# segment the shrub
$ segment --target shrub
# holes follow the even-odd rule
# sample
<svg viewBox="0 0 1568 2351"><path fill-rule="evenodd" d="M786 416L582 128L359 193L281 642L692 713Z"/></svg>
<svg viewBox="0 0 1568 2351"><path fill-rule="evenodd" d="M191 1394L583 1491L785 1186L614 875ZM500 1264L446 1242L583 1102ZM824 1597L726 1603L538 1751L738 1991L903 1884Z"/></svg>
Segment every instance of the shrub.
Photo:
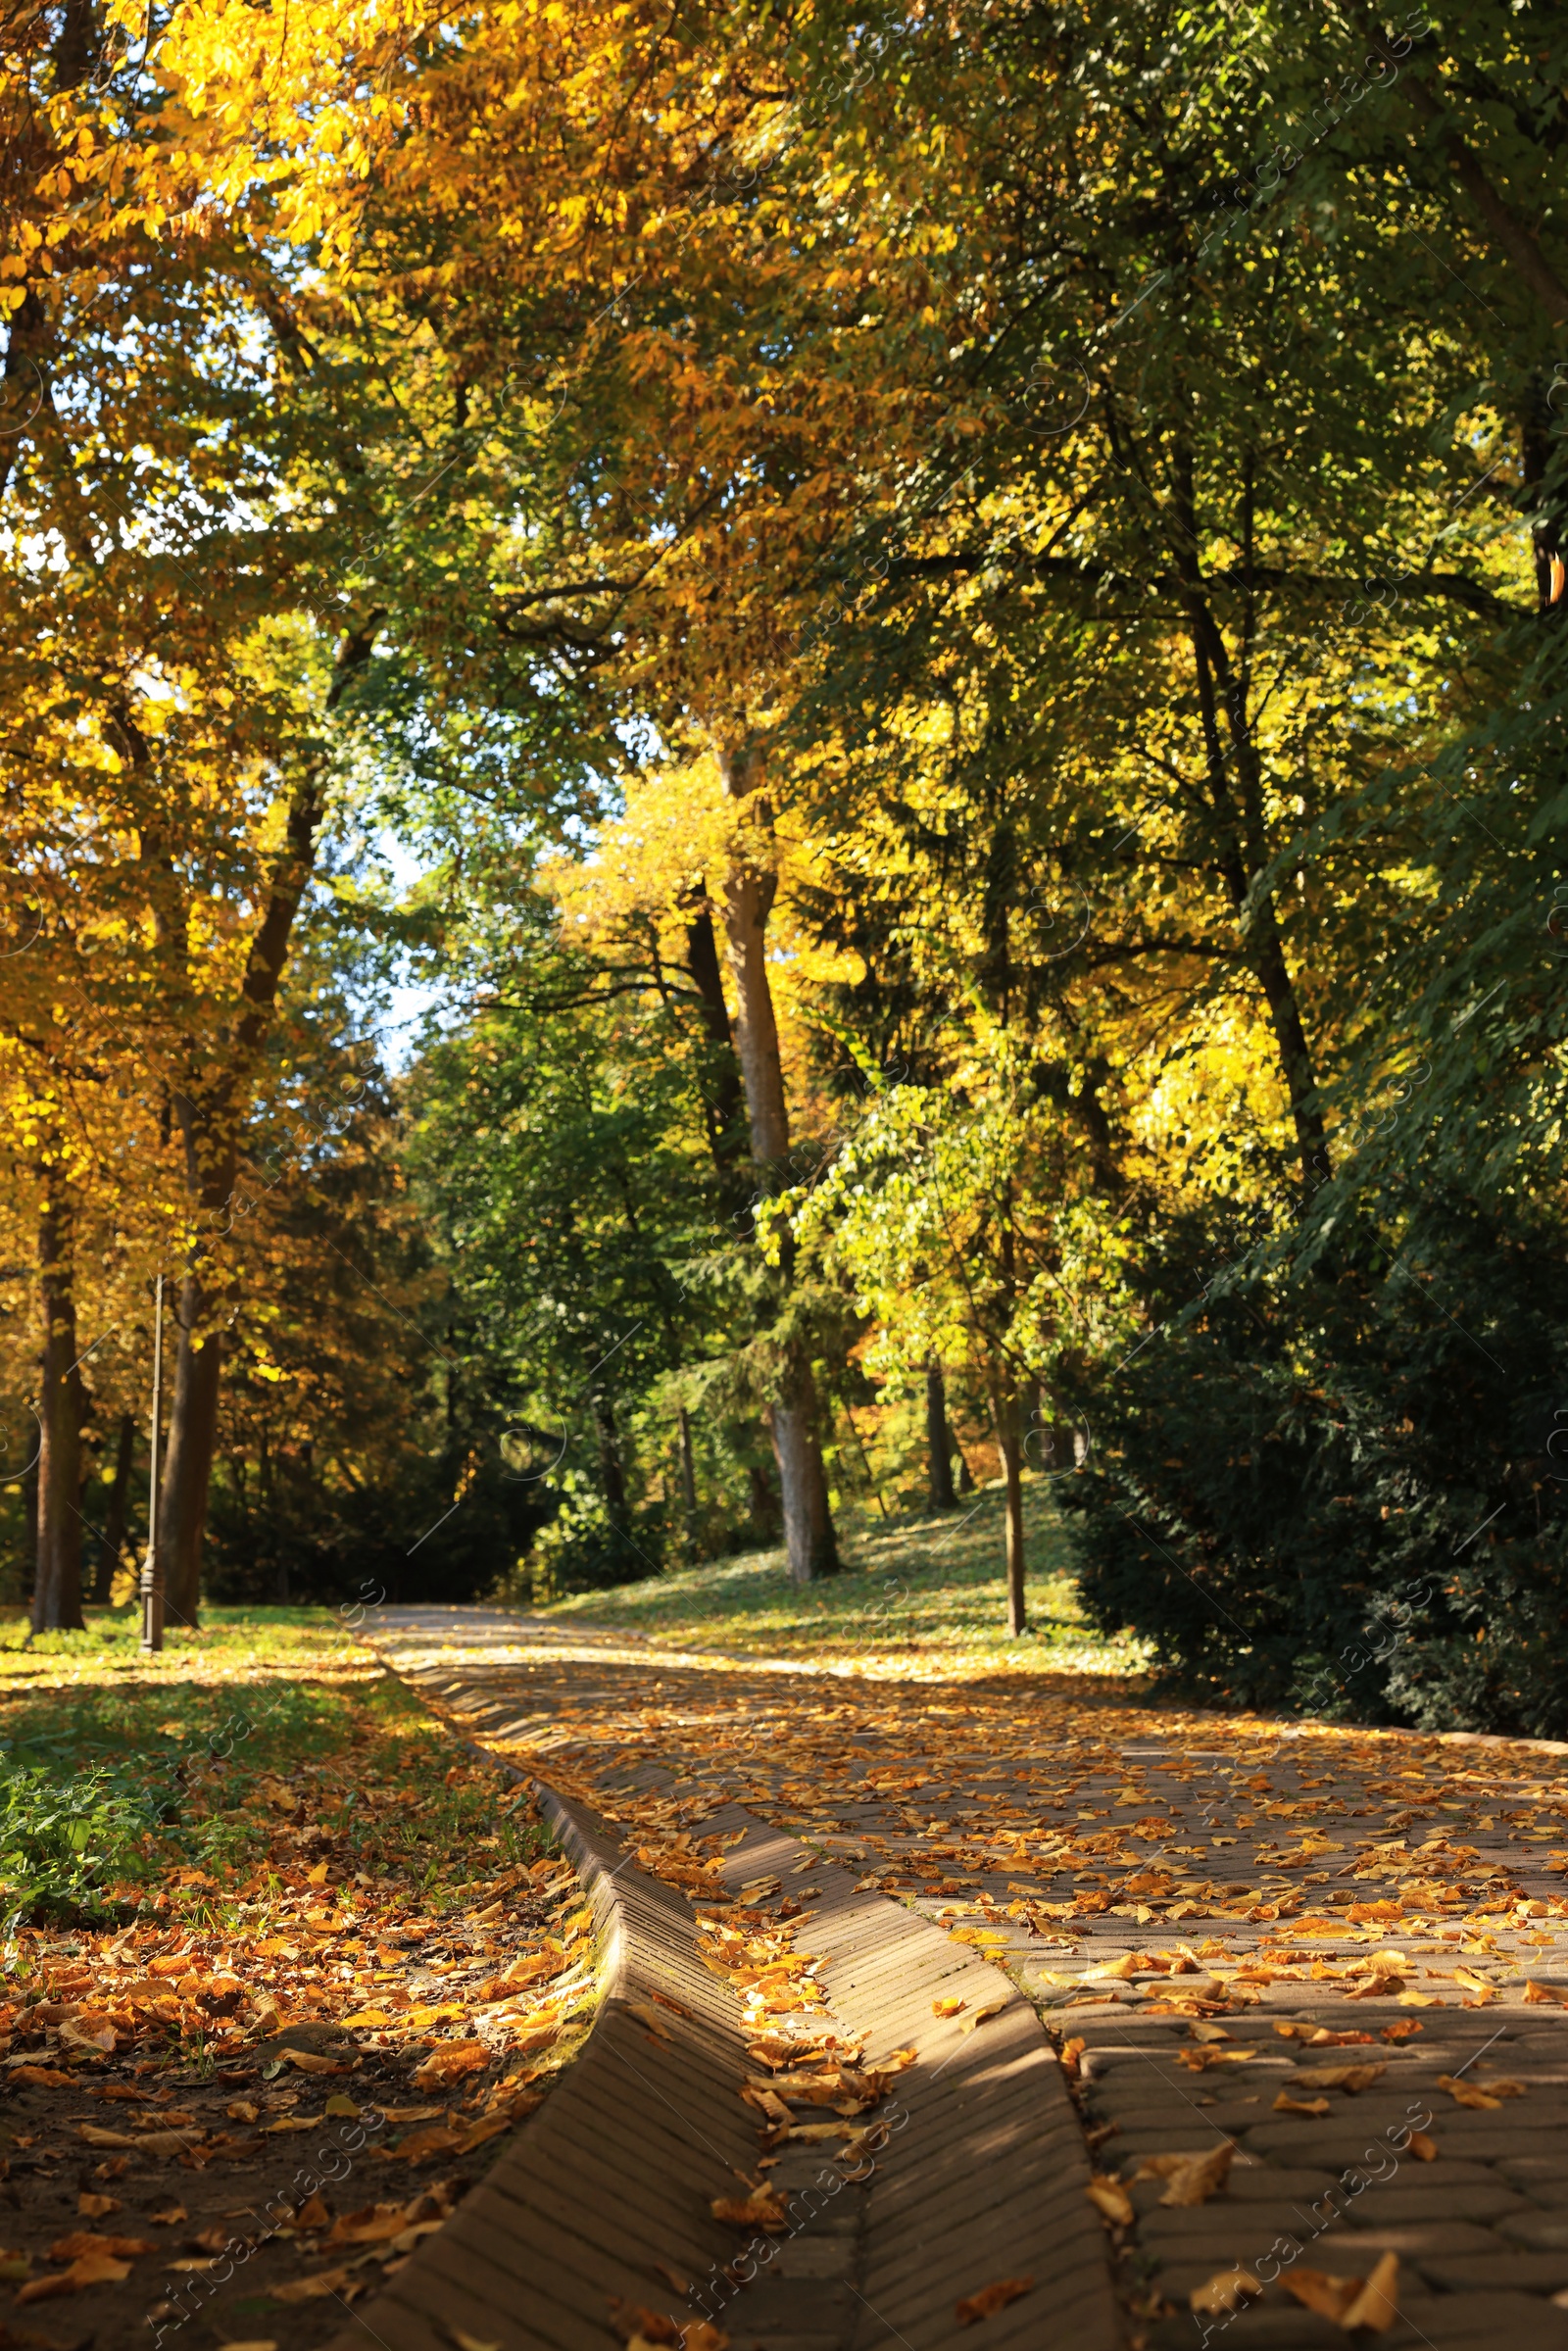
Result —
<svg viewBox="0 0 1568 2351"><path fill-rule="evenodd" d="M1380 1236L1364 1233L1333 1271L1228 1272L1214 1280L1215 1232L1179 1221L1146 1279L1152 1337L1116 1371L1086 1382L1081 1397L1097 1441L1086 1475L1063 1483L1062 1504L1076 1513L1084 1606L1101 1631L1131 1629L1152 1641L1170 1686L1229 1703L1296 1706L1336 1717L1560 1737L1568 1727L1568 1461L1552 1456L1554 1431L1568 1454L1568 1278L1557 1233L1451 1199L1418 1203Z"/></svg>

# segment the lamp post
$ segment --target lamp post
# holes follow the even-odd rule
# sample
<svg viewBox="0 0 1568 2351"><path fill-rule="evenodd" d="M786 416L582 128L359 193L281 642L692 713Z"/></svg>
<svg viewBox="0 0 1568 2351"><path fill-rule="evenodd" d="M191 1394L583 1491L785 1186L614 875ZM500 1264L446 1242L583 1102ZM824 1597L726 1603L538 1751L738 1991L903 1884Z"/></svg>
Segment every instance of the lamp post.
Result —
<svg viewBox="0 0 1568 2351"><path fill-rule="evenodd" d="M162 1272L156 1278L155 1332L151 1429L151 1450L148 1542L140 1578L140 1594L142 1609L141 1651L145 1653L162 1651L164 1628L164 1597L157 1543L158 1526L163 1302L164 1279Z"/></svg>

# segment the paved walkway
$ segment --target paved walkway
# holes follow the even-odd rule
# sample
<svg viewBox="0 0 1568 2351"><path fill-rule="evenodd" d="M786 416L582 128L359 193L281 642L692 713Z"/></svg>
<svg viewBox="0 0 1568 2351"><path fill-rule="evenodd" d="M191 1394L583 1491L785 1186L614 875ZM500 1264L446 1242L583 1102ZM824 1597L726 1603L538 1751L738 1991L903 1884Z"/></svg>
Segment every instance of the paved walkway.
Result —
<svg viewBox="0 0 1568 2351"><path fill-rule="evenodd" d="M862 1893L886 1892L1006 1966L1062 2045L1102 2186L1098 2197L1130 2344L1342 2344L1355 2336L1397 2344L1567 2346L1568 2164L1568 1757L1556 1749L1157 1712L1031 1682L892 1685L692 1658L481 1611L389 1611L377 1638L469 1737L612 1810L662 1765L694 1828L735 1803L855 1870ZM1181 2188L1154 2160L1219 2150L1218 2164Z"/></svg>

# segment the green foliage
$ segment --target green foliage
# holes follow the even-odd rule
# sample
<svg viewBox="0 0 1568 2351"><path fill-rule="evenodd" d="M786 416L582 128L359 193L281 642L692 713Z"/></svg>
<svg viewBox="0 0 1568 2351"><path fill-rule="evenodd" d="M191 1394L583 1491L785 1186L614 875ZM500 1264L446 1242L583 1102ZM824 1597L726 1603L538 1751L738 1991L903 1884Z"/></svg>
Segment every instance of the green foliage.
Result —
<svg viewBox="0 0 1568 2351"><path fill-rule="evenodd" d="M1568 1394L1568 1286L1547 1221L1429 1195L1379 1230L1364 1222L1354 1257L1333 1272L1262 1267L1209 1226L1177 1219L1153 1249L1146 1298L1152 1331L1122 1367L1106 1366L1082 1392L1097 1445L1087 1473L1062 1483L1062 1503L1077 1519L1085 1607L1101 1629L1130 1627L1151 1641L1174 1687L1248 1705L1302 1707L1333 1716L1561 1736L1568 1719L1568 1515L1551 1447Z"/></svg>
<svg viewBox="0 0 1568 2351"><path fill-rule="evenodd" d="M28 1748L12 1746L0 1756L0 1902L3 1906L3 1933L9 1934L20 1919L101 1924L122 1908L111 1889L129 1875L142 1875L143 1844L159 1817L160 1807L148 1788L102 1765L81 1774L69 1752L44 1759Z"/></svg>

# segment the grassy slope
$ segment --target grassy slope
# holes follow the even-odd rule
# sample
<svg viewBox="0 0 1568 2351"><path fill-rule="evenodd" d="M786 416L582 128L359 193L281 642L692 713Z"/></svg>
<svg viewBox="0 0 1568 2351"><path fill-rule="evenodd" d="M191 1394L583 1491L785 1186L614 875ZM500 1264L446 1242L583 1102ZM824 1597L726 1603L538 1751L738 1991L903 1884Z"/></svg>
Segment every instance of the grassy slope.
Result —
<svg viewBox="0 0 1568 2351"><path fill-rule="evenodd" d="M993 1487L968 1497L956 1512L884 1521L875 1517L840 1528L847 1573L801 1589L788 1581L780 1548L668 1573L612 1591L574 1595L539 1612L551 1621L623 1631L685 1649L772 1656L927 1677L1006 1671L1137 1675L1146 1661L1138 1642L1101 1638L1086 1627L1078 1604L1065 1527L1042 1480L1026 1489L1027 1570L1031 1635L1014 1642L1005 1632L1002 1490Z"/></svg>

